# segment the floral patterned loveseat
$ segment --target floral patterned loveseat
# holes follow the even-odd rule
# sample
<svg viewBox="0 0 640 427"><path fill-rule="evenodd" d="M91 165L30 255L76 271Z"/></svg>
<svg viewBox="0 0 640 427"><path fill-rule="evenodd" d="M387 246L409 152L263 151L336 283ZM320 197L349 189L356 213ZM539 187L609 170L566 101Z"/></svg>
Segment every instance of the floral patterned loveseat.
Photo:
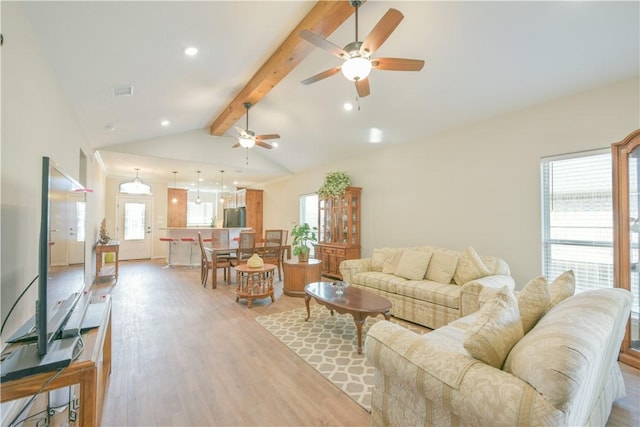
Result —
<svg viewBox="0 0 640 427"><path fill-rule="evenodd" d="M631 293L621 289L602 289L573 295L572 272L562 275L549 286L543 277L534 279L516 296L507 288L498 291L476 312L430 333L419 335L391 322L381 321L373 325L368 332L365 343L365 355L375 366L375 383L372 398L372 426L400 425L465 426L566 426L605 425L610 414L613 401L625 395L625 387L617 359L631 305Z"/></svg>
<svg viewBox="0 0 640 427"><path fill-rule="evenodd" d="M371 258L356 259L343 261L339 267L344 281L351 285L366 289L389 299L393 304L391 314L396 317L434 329L445 325L454 320L478 310L482 300L490 290L497 290L505 286L513 289L515 285L508 266L504 260L493 256L479 256L473 247L469 246L463 251L459 251L431 246L420 246L405 248L385 248L375 249Z"/></svg>

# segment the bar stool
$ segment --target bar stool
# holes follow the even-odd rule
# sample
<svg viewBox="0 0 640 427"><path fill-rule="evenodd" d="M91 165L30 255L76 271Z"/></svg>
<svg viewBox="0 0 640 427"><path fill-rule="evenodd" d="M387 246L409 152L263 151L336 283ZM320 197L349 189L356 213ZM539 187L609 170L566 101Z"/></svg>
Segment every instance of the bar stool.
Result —
<svg viewBox="0 0 640 427"><path fill-rule="evenodd" d="M169 242L169 244L168 264L162 268L171 268L172 266L172 244L178 240L168 237L162 237L158 240L165 242Z"/></svg>
<svg viewBox="0 0 640 427"><path fill-rule="evenodd" d="M193 247L196 241L193 237L184 237L180 239L183 243L184 242L190 243L190 247L189 264L189 268L193 267L192 266L192 257Z"/></svg>

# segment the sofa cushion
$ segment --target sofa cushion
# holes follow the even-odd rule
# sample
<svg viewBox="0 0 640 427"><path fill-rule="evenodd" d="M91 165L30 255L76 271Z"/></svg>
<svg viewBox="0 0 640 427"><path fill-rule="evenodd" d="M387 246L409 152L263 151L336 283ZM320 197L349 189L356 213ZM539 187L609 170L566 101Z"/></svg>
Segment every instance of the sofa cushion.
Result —
<svg viewBox="0 0 640 427"><path fill-rule="evenodd" d="M464 332L464 347L472 357L500 370L511 349L524 335L517 301L511 290L505 286L480 309L476 321Z"/></svg>
<svg viewBox="0 0 640 427"><path fill-rule="evenodd" d="M382 273L394 274L398 264L403 251L402 249L393 249L389 248L387 251L387 255L383 263Z"/></svg>
<svg viewBox="0 0 640 427"><path fill-rule="evenodd" d="M550 286L551 300L547 308L548 311L560 302L571 296L575 293L575 276L573 270L568 270L560 275L552 282Z"/></svg>
<svg viewBox="0 0 640 427"><path fill-rule="evenodd" d="M487 276L491 274L473 247L469 245L463 252L459 260L455 271L454 278L455 284L462 285L472 280Z"/></svg>
<svg viewBox="0 0 640 427"><path fill-rule="evenodd" d="M436 282L446 284L450 284L454 275L459 258L457 253L439 250L434 250L425 275L425 279Z"/></svg>
<svg viewBox="0 0 640 427"><path fill-rule="evenodd" d="M525 334L530 331L544 314L551 300L551 296L548 282L544 276L539 276L528 282L522 290L518 293L517 298L523 329Z"/></svg>
<svg viewBox="0 0 640 427"><path fill-rule="evenodd" d="M394 281L395 288L398 295L408 297L412 299L429 302L437 306L448 307L454 309L459 309L460 297L460 287L453 284L444 284L427 280L413 281L397 278L398 280Z"/></svg>
<svg viewBox="0 0 640 427"><path fill-rule="evenodd" d="M416 250L403 250L397 266L394 275L405 278L409 280L419 280L424 277L430 260L432 256L432 253Z"/></svg>
<svg viewBox="0 0 640 427"><path fill-rule="evenodd" d="M352 279L352 283L365 287L376 289L394 294L398 294L398 284L403 284L409 281L406 279L385 273L369 271L366 271L355 274Z"/></svg>
<svg viewBox="0 0 640 427"><path fill-rule="evenodd" d="M371 271L377 271L382 272L385 260L390 257L397 253L401 249L394 248L390 248L384 247L386 248L377 248L373 250L371 261Z"/></svg>

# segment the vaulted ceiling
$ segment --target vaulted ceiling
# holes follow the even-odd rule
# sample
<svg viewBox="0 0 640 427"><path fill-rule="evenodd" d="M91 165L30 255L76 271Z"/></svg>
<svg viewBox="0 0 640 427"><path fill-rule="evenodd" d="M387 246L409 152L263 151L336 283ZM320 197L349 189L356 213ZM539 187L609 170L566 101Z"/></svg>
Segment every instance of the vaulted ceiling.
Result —
<svg viewBox="0 0 640 427"><path fill-rule="evenodd" d="M299 39L297 26L306 19L313 23L313 29L340 47L354 40L354 18L347 3L320 5L310 1L94 2L24 2L24 7L45 54L92 146L100 152L110 176L131 177L139 167L142 179L174 181L172 171L178 171L178 181L194 181L198 169L213 186L225 169L225 181L237 180L244 187L386 146L425 140L429 135L570 94L640 75L640 4L636 2L490 2L368 1L359 10L359 32L362 40L390 7L400 10L405 18L380 49L380 56L424 59L427 63L421 72L372 71L370 96L358 100L352 83L339 74L305 87L299 81L341 63L340 59ZM272 150L231 148L237 135L232 126L245 127L242 102L253 101L249 126L258 134L279 133L278 147ZM132 96L114 96L113 88L134 87ZM380 129L382 142L375 144L369 142L371 128ZM183 50L190 46L198 47L198 55L188 58ZM357 106L350 112L342 108L347 101ZM332 11L314 12L314 7L334 7ZM325 21L333 22L337 30L325 25ZM169 126L160 126L162 120L170 121Z"/></svg>

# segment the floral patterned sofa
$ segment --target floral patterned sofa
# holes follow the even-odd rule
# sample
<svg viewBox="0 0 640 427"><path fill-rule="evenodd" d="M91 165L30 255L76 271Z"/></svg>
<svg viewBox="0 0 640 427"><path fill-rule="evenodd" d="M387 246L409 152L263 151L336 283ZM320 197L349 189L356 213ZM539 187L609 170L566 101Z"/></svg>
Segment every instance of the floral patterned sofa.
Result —
<svg viewBox="0 0 640 427"><path fill-rule="evenodd" d="M433 329L443 326L454 320L478 310L487 290L497 290L505 286L513 289L515 285L508 266L504 260L493 256L479 256L473 247L468 247L463 251L459 251L431 246L421 246L406 248L382 248L374 250L371 258L356 259L343 261L339 267L344 281L354 286L364 288L389 299L393 304L391 314L395 317L410 321Z"/></svg>
<svg viewBox="0 0 640 427"><path fill-rule="evenodd" d="M373 325L368 332L365 344L365 355L375 366L375 383L372 398L372 426L425 426L514 426L518 425L561 426L605 425L610 414L613 401L625 395L625 387L617 359L630 310L631 294L623 289L604 289L580 293L573 296L573 272L566 272L549 285L543 277L534 279L516 296L506 287L493 295L479 311L425 335L419 335L390 322L381 321Z"/></svg>

